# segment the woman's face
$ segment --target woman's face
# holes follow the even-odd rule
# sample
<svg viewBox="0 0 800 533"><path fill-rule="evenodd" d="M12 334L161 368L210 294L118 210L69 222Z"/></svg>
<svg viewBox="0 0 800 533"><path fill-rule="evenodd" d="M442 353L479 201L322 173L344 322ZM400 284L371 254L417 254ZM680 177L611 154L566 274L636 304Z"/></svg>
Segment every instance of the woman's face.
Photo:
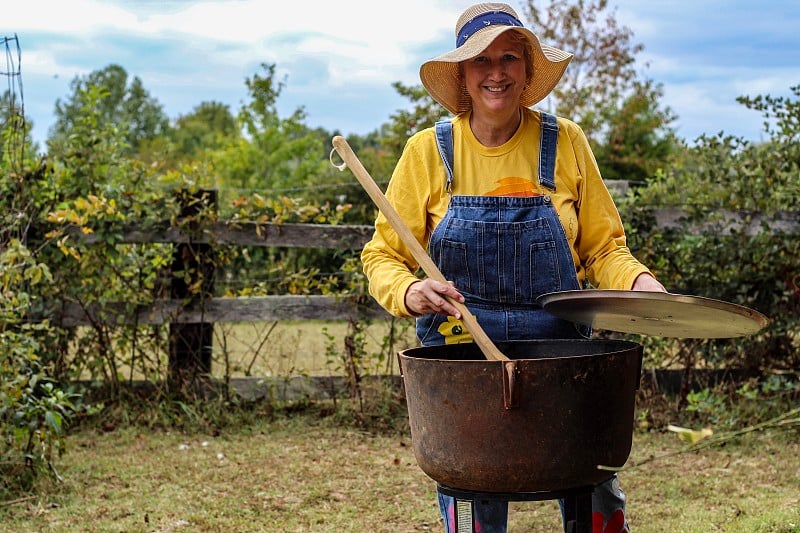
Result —
<svg viewBox="0 0 800 533"><path fill-rule="evenodd" d="M509 113L516 110L520 104L520 100L527 78L523 44L513 40L510 36L510 32L504 32L485 50L476 57L461 63L466 89L472 100L474 114L480 115L484 113L493 114Z"/></svg>

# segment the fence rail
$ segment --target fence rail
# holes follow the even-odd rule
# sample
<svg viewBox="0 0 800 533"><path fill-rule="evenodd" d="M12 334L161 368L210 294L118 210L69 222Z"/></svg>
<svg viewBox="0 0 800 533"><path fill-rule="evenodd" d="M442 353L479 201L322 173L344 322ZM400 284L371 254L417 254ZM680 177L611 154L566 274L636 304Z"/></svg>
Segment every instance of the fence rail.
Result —
<svg viewBox="0 0 800 533"><path fill-rule="evenodd" d="M345 317L370 318L389 317L387 313L372 301L361 303L350 297L314 295L280 295L237 298L214 298L192 302L188 307L182 299L158 300L149 305L131 307L122 303L84 306L78 302L65 302L57 309L52 310L49 319L52 324L67 328L98 323L125 326L171 324L259 322L282 320L341 320Z"/></svg>
<svg viewBox="0 0 800 533"><path fill-rule="evenodd" d="M344 225L253 223L216 222L203 226L202 231L189 228L171 227L167 224L143 230L136 227L124 228L118 238L118 242L132 244L151 244L162 243L183 244L187 243L271 247L329 248L342 249L360 249L372 235L373 227L366 225ZM100 242L103 237L94 233L84 234L77 226L68 230L71 235L89 244Z"/></svg>

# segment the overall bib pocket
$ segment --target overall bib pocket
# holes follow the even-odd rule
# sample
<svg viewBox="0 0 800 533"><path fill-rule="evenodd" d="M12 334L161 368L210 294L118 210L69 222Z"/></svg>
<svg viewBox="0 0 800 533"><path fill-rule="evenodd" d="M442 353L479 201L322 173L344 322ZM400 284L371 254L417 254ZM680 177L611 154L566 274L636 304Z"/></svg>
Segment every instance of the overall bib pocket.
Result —
<svg viewBox="0 0 800 533"><path fill-rule="evenodd" d="M489 222L453 218L446 222L446 226L437 237L439 242L431 248L431 256L463 295L482 301L517 305L534 304L537 297L544 293L562 289L561 268L557 243L547 219L537 219L520 222Z"/></svg>

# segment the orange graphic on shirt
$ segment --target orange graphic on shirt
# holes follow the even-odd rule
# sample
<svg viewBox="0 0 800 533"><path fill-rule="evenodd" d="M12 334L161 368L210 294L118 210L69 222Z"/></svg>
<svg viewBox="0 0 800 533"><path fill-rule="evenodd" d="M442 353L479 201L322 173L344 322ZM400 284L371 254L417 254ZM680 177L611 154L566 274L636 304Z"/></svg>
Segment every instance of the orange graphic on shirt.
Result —
<svg viewBox="0 0 800 533"><path fill-rule="evenodd" d="M530 179L519 177L509 177L498 180L498 186L493 190L487 192L486 195L491 196L504 196L525 197L538 196L541 194L535 190L533 183Z"/></svg>

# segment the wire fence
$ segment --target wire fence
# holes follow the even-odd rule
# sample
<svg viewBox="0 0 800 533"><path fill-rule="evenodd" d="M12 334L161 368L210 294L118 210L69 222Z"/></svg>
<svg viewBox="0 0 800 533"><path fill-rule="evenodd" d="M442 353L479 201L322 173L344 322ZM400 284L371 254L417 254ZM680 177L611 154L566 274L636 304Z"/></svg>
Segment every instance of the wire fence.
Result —
<svg viewBox="0 0 800 533"><path fill-rule="evenodd" d="M3 37L2 42L5 53L5 65L0 72L0 76L6 77L6 92L0 100L0 110L2 114L2 120L12 126L12 133L4 148L12 165L16 169L21 162L24 152L25 130L26 130L25 121L24 102L21 69L21 50L18 37L14 35L13 37Z"/></svg>

